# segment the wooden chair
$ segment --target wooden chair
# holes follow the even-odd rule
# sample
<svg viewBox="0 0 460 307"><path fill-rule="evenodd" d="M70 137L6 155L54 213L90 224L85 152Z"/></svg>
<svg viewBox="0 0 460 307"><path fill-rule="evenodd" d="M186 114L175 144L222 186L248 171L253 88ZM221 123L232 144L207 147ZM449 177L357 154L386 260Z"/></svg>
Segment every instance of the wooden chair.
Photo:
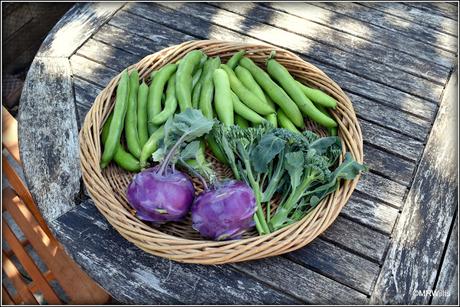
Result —
<svg viewBox="0 0 460 307"><path fill-rule="evenodd" d="M2 236L8 247L2 249L2 268L5 276L9 282L9 288L2 281L2 304L38 304L42 302L49 304L106 304L111 300L110 296L101 288L85 273L78 266L65 252L61 245L53 236L37 207L29 191L4 154L2 152L2 160L3 166L2 173L7 179L11 187L4 188L2 198ZM20 165L17 137L17 122L3 106L2 125L2 148L6 149L16 162ZM41 261L34 261L37 257L31 257L30 248L39 257ZM56 283L60 286L60 290L56 287ZM20 236L18 230L23 233ZM45 267L45 271L39 269Z"/></svg>

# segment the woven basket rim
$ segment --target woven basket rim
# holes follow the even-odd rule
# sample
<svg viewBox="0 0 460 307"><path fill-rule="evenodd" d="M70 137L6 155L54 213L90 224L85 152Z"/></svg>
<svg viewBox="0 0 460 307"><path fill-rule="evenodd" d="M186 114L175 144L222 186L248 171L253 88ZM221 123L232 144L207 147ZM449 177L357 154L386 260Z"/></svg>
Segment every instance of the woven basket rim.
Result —
<svg viewBox="0 0 460 307"><path fill-rule="evenodd" d="M100 189L107 188L111 189L109 183L102 173L98 162L101 155L101 146L98 133L110 110L113 93L121 75L120 71L99 94L90 110L86 116L79 135L80 147L80 162L84 182L91 197L97 208L120 234L143 250L152 254L183 262L212 264L241 261L276 255L304 246L329 227L348 200L356 186L360 176L341 184L339 189L324 199L306 216L299 221L266 235L227 241L195 240L175 236L147 226L141 221L136 222L129 219L130 212L110 193L102 197ZM332 113L338 122L343 144L358 163L363 163L363 146L361 130L350 100L338 85L321 70L292 53L281 48L265 44L251 44L239 42L211 40L193 40L169 47L147 56L138 62L129 66L128 70L138 68L141 79L147 77L151 71L176 60L192 49L200 49L209 54L216 52L223 56L229 56L239 49L251 50L248 56L254 59L276 49L278 60L296 64L297 69L289 69L303 74L299 81L305 81L326 91L337 99L339 104L336 110ZM191 252L187 256L177 251L184 246ZM268 252L273 247L281 241L283 248ZM250 252L253 247L262 250L255 254ZM119 220L122 215L128 216L127 220ZM200 260L198 255L209 255ZM309 230L310 236L304 234ZM342 154L340 161L344 160ZM224 256L227 254L235 256Z"/></svg>

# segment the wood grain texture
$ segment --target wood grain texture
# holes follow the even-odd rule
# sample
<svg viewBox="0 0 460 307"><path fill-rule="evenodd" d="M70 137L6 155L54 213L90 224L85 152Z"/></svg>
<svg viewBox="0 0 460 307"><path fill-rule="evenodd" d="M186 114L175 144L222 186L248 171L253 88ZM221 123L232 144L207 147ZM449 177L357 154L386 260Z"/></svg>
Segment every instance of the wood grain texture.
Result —
<svg viewBox="0 0 460 307"><path fill-rule="evenodd" d="M453 226L451 232L446 251L443 260L436 285L434 290L444 294L442 295L433 296L431 304L442 305L458 305L458 232L458 215L457 215Z"/></svg>
<svg viewBox="0 0 460 307"><path fill-rule="evenodd" d="M373 284L379 273L379 266L375 263L351 253L347 252L332 244L321 239L316 239L307 246L288 254L288 258L338 282L345 284L365 294L370 294L372 290Z"/></svg>
<svg viewBox="0 0 460 307"><path fill-rule="evenodd" d="M110 19L112 15L125 4L121 2L114 2L110 3L78 3L63 16L46 37L37 55L51 57L68 57L74 53L78 48L81 45L106 22Z"/></svg>
<svg viewBox="0 0 460 307"><path fill-rule="evenodd" d="M357 185L356 190L367 194L372 197L376 198L389 204L397 208L402 207L404 196L407 189L406 187L398 183L385 178L373 173L368 172L362 175Z"/></svg>
<svg viewBox="0 0 460 307"><path fill-rule="evenodd" d="M351 219L378 231L387 234L391 234L395 222L398 216L398 209L388 206L380 201L370 198L364 194L357 192L351 196L346 206L342 209L341 214L349 219Z"/></svg>
<svg viewBox="0 0 460 307"><path fill-rule="evenodd" d="M365 40L374 42L374 46L378 48L386 47L386 50L393 60L393 64L401 63L397 60L404 55L412 55L412 63L418 63L416 67L424 67L427 68L418 72L434 78L434 76L428 67L434 67L434 63L447 67L452 66L455 60L454 55L441 49L427 48L427 45L423 43L406 36L400 35L394 35L394 32L366 23L356 20L352 20L348 17L321 8L307 3L283 3L279 2L268 4L272 7L300 17L315 22L340 30ZM422 14L414 18L413 22L421 21L426 17ZM371 44L362 43L362 47L372 48ZM395 6L389 3L388 6L393 8ZM448 76L444 73L444 79ZM411 71L416 74L415 70ZM380 55L380 52L375 53Z"/></svg>
<svg viewBox="0 0 460 307"><path fill-rule="evenodd" d="M272 257L264 259L236 264L235 267L244 272L256 278L261 279L275 288L279 289L307 302L309 304L365 304L369 299L363 294L335 281L308 269L283 257Z"/></svg>
<svg viewBox="0 0 460 307"><path fill-rule="evenodd" d="M386 29L390 31L395 31L394 35L404 35L413 39L421 41L431 45L435 48L440 48L455 53L458 51L456 41L454 37L431 28L426 27L398 17L386 14L380 11L361 5L349 2L317 2L314 5L330 10L336 13L343 14L366 23L372 24Z"/></svg>
<svg viewBox="0 0 460 307"><path fill-rule="evenodd" d="M405 5L402 3L391 2L393 3L385 2L373 2L371 3L363 3L363 5L379 10L388 14L393 15L424 26L432 28L457 37L458 33L458 23L451 19L437 15L430 14L427 12L420 9Z"/></svg>
<svg viewBox="0 0 460 307"><path fill-rule="evenodd" d="M247 275L232 269L228 265L210 266L182 264L148 254L139 249L119 235L99 212L92 203L88 200L51 223L57 234L59 241L63 243L74 260L87 270L91 277L104 286L107 291L119 302L127 304L266 304L297 304L303 302L286 295Z"/></svg>
<svg viewBox="0 0 460 307"><path fill-rule="evenodd" d="M320 237L321 238L339 246L343 247L369 259L376 262L381 263L389 240L388 235L382 234L348 219L339 216L334 222Z"/></svg>
<svg viewBox="0 0 460 307"><path fill-rule="evenodd" d="M278 39L289 33L289 36L282 40L291 41L290 45L304 46L303 49L307 51L308 56L337 67L368 78L374 81L392 85L396 88L435 101L439 100L442 90L442 86L403 71L404 68L384 59L389 54L387 48L379 48L379 53L367 50L366 46L373 43L364 40L360 41L357 37L343 32L355 22L351 19L341 15L340 20L332 21L341 24L341 31L334 30L329 27L292 15L281 12L253 3L215 3L221 8L237 14L242 28L247 28L249 35L254 32L254 28L261 28L261 24L264 24L263 31L269 31L272 36L270 43L275 44ZM315 7L308 6L300 9L312 11ZM225 14L218 10L217 15ZM388 40L394 39L387 35ZM318 12L319 15L325 12Z"/></svg>
<svg viewBox="0 0 460 307"><path fill-rule="evenodd" d="M397 304L427 304L430 297L419 295L417 291L434 289L436 273L439 268L442 256L442 252L445 246L458 201L457 194L458 190L457 181L457 145L458 141L455 124L457 120L458 101L456 95L457 77L455 74L449 82L435 122L412 185L393 235L393 239L387 256L372 296L372 302L376 303Z"/></svg>
<svg viewBox="0 0 460 307"><path fill-rule="evenodd" d="M74 199L80 188L80 170L78 156L78 132L70 66L67 58L50 58L36 57L29 71L22 94L18 120L21 159L28 186L45 220L49 221L54 219L74 206Z"/></svg>
<svg viewBox="0 0 460 307"><path fill-rule="evenodd" d="M430 3L426 2L422 3L412 2L406 2L405 4L410 6L413 7L419 8L428 12L432 14L447 17L454 20L458 20L458 8L449 4L450 3L442 2L434 2Z"/></svg>

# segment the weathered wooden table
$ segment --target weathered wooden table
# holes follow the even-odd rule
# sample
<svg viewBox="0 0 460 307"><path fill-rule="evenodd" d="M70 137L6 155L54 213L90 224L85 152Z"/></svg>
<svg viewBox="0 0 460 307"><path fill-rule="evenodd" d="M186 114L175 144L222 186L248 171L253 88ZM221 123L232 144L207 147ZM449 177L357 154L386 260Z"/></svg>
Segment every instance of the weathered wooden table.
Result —
<svg viewBox="0 0 460 307"><path fill-rule="evenodd" d="M120 302L162 304L210 304L393 303L456 304L458 299L457 266L458 225L457 200L457 66L457 3L310 3L258 3L207 4L203 3L129 3L81 3L72 8L49 34L32 64L22 96L19 118L20 147L26 176L31 191L53 231L77 263ZM363 177L351 199L335 223L323 234L306 247L283 256L232 265L208 266L181 264L147 254L122 238L100 214L85 192L81 179L78 152L78 130L99 91L122 69L163 48L188 40L205 38L268 43L291 50L323 70L342 87L353 101L364 135L365 160L372 170Z"/></svg>

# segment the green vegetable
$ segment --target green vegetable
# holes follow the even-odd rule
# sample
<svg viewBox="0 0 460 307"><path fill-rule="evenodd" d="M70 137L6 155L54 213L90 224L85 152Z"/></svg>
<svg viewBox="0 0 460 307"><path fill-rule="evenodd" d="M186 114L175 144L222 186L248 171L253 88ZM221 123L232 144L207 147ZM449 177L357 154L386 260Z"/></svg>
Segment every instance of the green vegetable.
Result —
<svg viewBox="0 0 460 307"><path fill-rule="evenodd" d="M203 113L206 118L211 119L213 118L213 110L212 103L214 92L213 74L215 69L219 68L221 62L219 56L214 58L209 59L205 63L203 69L202 78L202 82L199 100L199 107Z"/></svg>
<svg viewBox="0 0 460 307"><path fill-rule="evenodd" d="M235 113L254 124L260 124L265 121L265 119L257 113L251 109L241 102L237 95L235 93L231 92L233 104L233 106Z"/></svg>
<svg viewBox="0 0 460 307"><path fill-rule="evenodd" d="M253 92L257 97L263 101L263 102L268 104L266 96L261 88L257 83L250 72L245 68L243 67L238 65L234 70L236 75L241 82L245 87ZM274 108L273 104L269 104L272 108Z"/></svg>
<svg viewBox="0 0 460 307"><path fill-rule="evenodd" d="M137 122L137 107L137 100L139 84L139 76L137 70L133 70L130 74L129 83L129 90L128 103L124 126L125 136L126 141L128 149L136 158L140 158L141 147L139 141Z"/></svg>
<svg viewBox="0 0 460 307"><path fill-rule="evenodd" d="M160 113L161 109L161 104L164 87L170 78L176 71L178 66L175 64L168 64L163 67L157 72L155 73L151 86L150 84L148 99L148 125L149 135L155 131L155 126L152 121L153 117Z"/></svg>
<svg viewBox="0 0 460 307"><path fill-rule="evenodd" d="M240 60L239 64L243 67L250 71L252 75L257 82L273 101L275 103L280 107L289 118L297 127L302 128L305 126L304 122L303 117L298 107L281 87L273 81L270 77L264 70L259 67L249 58L244 57Z"/></svg>
<svg viewBox="0 0 460 307"><path fill-rule="evenodd" d="M163 124L167 119L173 115L177 108L176 90L175 83L176 78L174 73L169 79L168 81L165 100L164 107L164 109L159 113L154 116L151 121L153 125L157 126Z"/></svg>
<svg viewBox="0 0 460 307"><path fill-rule="evenodd" d="M300 133L300 132L296 127L289 119L280 108L277 113L279 125L281 126L281 127L296 133Z"/></svg>
<svg viewBox="0 0 460 307"><path fill-rule="evenodd" d="M278 122L277 113L274 113L264 116L265 119L273 125L273 127L277 128L278 126ZM274 108L275 108L275 105L269 96L265 93L264 94L265 98L268 104Z"/></svg>
<svg viewBox="0 0 460 307"><path fill-rule="evenodd" d="M214 100L216 112L218 117L220 121L227 125L234 125L234 115L232 97L232 93L230 87L229 79L227 73L222 69L216 69L213 74L213 79L215 90Z"/></svg>
<svg viewBox="0 0 460 307"><path fill-rule="evenodd" d="M281 87L285 90L294 101L302 113L307 116L312 120L323 126L328 127L333 127L338 126L336 122L327 117L322 114L304 94L294 79L286 68L275 60L276 59L270 58L267 63L267 70L271 77L280 83Z"/></svg>
<svg viewBox="0 0 460 307"><path fill-rule="evenodd" d="M232 69L230 69L226 64L221 64L221 68L227 73L230 83L230 86L232 90L238 97L243 103L256 112L262 115L267 115L275 112L275 110L267 104L263 102L260 98L244 86L234 73Z"/></svg>
<svg viewBox="0 0 460 307"><path fill-rule="evenodd" d="M150 136L148 140L143 147L141 152L140 159L140 165L143 170L147 165L147 161L157 149L160 142L163 139L164 135L164 126L161 126L155 130Z"/></svg>
<svg viewBox="0 0 460 307"><path fill-rule="evenodd" d="M148 128L147 103L148 95L148 86L144 80L139 87L138 94L138 106L137 113L138 117L137 122L139 143L142 148L147 141L149 137Z"/></svg>
<svg viewBox="0 0 460 307"><path fill-rule="evenodd" d="M320 105L324 107L331 108L335 108L337 104L337 101L333 98L322 91L318 89L311 88L303 84L298 81L296 81L296 82L303 92L311 101L317 105Z"/></svg>
<svg viewBox="0 0 460 307"><path fill-rule="evenodd" d="M101 168L105 168L108 164L113 158L122 133L124 120L125 119L128 101L129 85L129 78L127 70L124 70L121 75L117 88L113 119L111 121L108 136L101 159Z"/></svg>
<svg viewBox="0 0 460 307"><path fill-rule="evenodd" d="M353 160L350 155L346 153L346 159L340 166L336 167L337 159L342 154L341 140L337 137L326 137L322 138L310 131L295 133L285 129L275 128L268 124L263 124L258 126L244 129L236 126L230 127L216 124L210 134L216 140L219 147L225 156L235 177L244 181L251 186L255 194L258 210L254 217L256 227L260 234L266 234L279 229L301 219L326 196L338 188L340 179L352 179L367 168ZM273 216L263 214L263 205L270 213L270 202L276 193L280 194L280 205Z"/></svg>
<svg viewBox="0 0 460 307"><path fill-rule="evenodd" d="M174 165L177 161L181 148L186 146L190 142L208 133L212 128L215 121L205 118L200 110L189 108L185 112L179 113L168 119L164 126L164 136L163 141L158 148L153 154L152 157L154 161L170 161Z"/></svg>
<svg viewBox="0 0 460 307"><path fill-rule="evenodd" d="M132 172L137 172L141 170L139 162L136 158L129 153L125 151L119 143L116 146L115 153L113 157L113 161L124 170ZM103 127L101 135L103 145L105 146L109 133L110 126L114 113L112 112L107 119Z"/></svg>
<svg viewBox="0 0 460 307"><path fill-rule="evenodd" d="M194 71L200 64L200 62L203 58L203 52L199 50L193 50L186 54L184 58L179 62L176 75L176 94L181 113L183 112L188 108L192 108L191 98L193 86L192 81L193 76L192 75Z"/></svg>
<svg viewBox="0 0 460 307"><path fill-rule="evenodd" d="M249 126L249 125L248 121L244 118L238 115L235 115L235 123L239 126L243 128L248 128Z"/></svg>
<svg viewBox="0 0 460 307"><path fill-rule="evenodd" d="M317 105L318 110L319 110L324 114L329 117L330 117L330 115L327 110L323 106L319 105ZM327 128L330 135L335 136L337 135L337 127L333 127L331 128Z"/></svg>
<svg viewBox="0 0 460 307"><path fill-rule="evenodd" d="M242 50L237 52L227 61L226 65L230 68L233 69L238 65L238 63L243 56L245 55L246 51Z"/></svg>

